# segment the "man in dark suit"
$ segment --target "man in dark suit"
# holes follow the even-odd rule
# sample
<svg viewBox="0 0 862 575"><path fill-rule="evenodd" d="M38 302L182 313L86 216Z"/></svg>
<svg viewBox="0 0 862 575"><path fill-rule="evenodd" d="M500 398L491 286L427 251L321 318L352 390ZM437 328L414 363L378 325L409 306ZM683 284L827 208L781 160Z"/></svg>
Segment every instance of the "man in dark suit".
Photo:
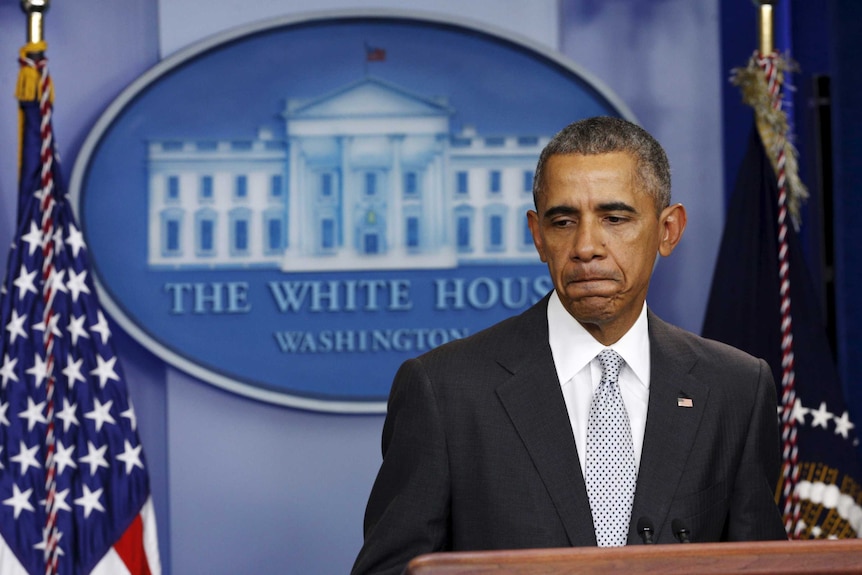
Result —
<svg viewBox="0 0 862 575"><path fill-rule="evenodd" d="M656 543L673 543L682 535L696 542L787 538L773 496L780 464L775 385L767 364L740 351L670 326L646 308L646 294L657 254L669 256L682 237L687 218L682 204L670 205L670 169L663 149L646 131L622 119L600 117L574 123L556 135L541 154L534 182L535 210L527 214L537 252L548 267L555 289L531 309L470 337L440 347L403 364L394 380L383 431L383 462L367 505L364 540L353 573L400 573L413 556L433 551L641 544L638 523L650 525ZM602 416L598 389L610 389L619 410L612 416ZM611 422L621 422L619 441L596 443ZM607 352L621 368L606 388ZM616 534L606 532L607 524L619 523ZM595 467L603 457L612 469ZM603 509L602 499L610 501L612 510Z"/></svg>

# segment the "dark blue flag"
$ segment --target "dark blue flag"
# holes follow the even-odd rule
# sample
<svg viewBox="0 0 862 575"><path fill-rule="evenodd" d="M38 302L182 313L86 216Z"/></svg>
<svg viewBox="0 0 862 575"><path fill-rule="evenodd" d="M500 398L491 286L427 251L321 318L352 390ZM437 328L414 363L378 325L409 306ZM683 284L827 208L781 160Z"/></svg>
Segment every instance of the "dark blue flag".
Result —
<svg viewBox="0 0 862 575"><path fill-rule="evenodd" d="M789 268L783 278L778 257L782 246L779 230L779 189L776 175L757 130L753 130L729 207L703 329L703 336L722 341L762 358L770 364L778 388L779 416L787 409L782 428L784 468L795 465L798 473L789 499L784 492L785 476L776 488L780 508L784 511L789 535L800 538L847 538L862 535L862 495L860 491L861 469L857 449L857 433L848 413L814 289L804 261L798 237L792 225L785 225L784 237L785 261ZM787 383L791 384L796 397L787 396ZM782 302L790 307L782 311ZM782 293L782 280L787 282Z"/></svg>
<svg viewBox="0 0 862 575"><path fill-rule="evenodd" d="M115 352L107 319L100 307L89 264L88 251L68 201L55 151L51 118L53 92L43 56L44 42L22 49L19 97L23 121L18 222L0 295L0 529L0 572L5 575L59 573L143 575L160 573L147 466L138 435L136 417Z"/></svg>

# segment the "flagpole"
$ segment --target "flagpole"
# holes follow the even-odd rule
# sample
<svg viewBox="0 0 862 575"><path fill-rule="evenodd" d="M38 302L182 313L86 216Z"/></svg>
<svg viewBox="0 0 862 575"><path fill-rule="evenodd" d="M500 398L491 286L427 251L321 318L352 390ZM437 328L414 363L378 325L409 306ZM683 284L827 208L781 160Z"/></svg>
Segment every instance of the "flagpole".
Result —
<svg viewBox="0 0 862 575"><path fill-rule="evenodd" d="M27 15L27 44L20 50L20 57L35 61L43 58L45 48L44 37L44 14L50 5L50 0L21 0L22 11ZM16 97L22 101L30 101L39 99L40 72L34 67L25 66L20 69L16 90ZM19 133L18 166L22 166L22 149L21 142L23 137L24 121L24 112L19 109Z"/></svg>
<svg viewBox="0 0 862 575"><path fill-rule="evenodd" d="M56 191L54 185L54 146L52 126L52 93L50 77L45 66L44 14L49 6L51 0L21 0L21 8L27 15L27 45L21 50L20 59L22 67L16 91L20 102L38 101L41 120L42 177L39 198L43 253L42 272L43 279L42 296L44 307L42 322L44 326L45 381L46 403L44 418L47 425L45 439L45 520L42 545L45 575L56 575L59 570L61 532L58 525L59 506L57 484L55 405L57 383L54 371L55 363L55 341L60 334L49 327L61 318L54 305L56 297L60 291L57 286L63 276L63 270L58 274L54 228L56 215ZM21 144L23 148L23 127Z"/></svg>
<svg viewBox="0 0 862 575"><path fill-rule="evenodd" d="M21 0L21 5L22 9L27 15L27 42L32 44L43 41L44 37L44 14L48 9L50 5L50 0Z"/></svg>
<svg viewBox="0 0 862 575"><path fill-rule="evenodd" d="M759 12L759 51L762 56L766 56L772 53L774 49L774 31L773 20L774 12L773 7L779 0L759 0L760 7Z"/></svg>
<svg viewBox="0 0 862 575"><path fill-rule="evenodd" d="M753 102L758 129L776 173L778 186L777 225L780 312L781 320L780 346L782 375L780 386L779 406L783 461L778 491L783 502L782 511L788 536L792 539L800 538L806 522L801 516L801 505L798 487L801 480L798 439L799 427L794 416L794 408L799 400L795 384L796 372L793 333L788 236L788 223L798 208L791 197L795 191L805 193L796 171L795 150L790 142L788 122L782 108L783 60L774 50L773 8L779 0L757 0L759 4L759 53L754 62L762 75L765 101Z"/></svg>

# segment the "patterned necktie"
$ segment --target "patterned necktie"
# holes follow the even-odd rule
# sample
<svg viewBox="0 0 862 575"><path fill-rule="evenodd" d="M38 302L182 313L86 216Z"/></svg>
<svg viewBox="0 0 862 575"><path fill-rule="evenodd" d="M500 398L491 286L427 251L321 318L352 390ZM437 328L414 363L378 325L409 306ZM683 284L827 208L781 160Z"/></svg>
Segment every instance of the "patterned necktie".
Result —
<svg viewBox="0 0 862 575"><path fill-rule="evenodd" d="M601 381L592 400L588 420L586 454L586 484L597 540L599 546L621 546L626 544L636 481L636 469L631 428L618 383L618 376L624 361L613 349L605 349L597 356L603 368Z"/></svg>

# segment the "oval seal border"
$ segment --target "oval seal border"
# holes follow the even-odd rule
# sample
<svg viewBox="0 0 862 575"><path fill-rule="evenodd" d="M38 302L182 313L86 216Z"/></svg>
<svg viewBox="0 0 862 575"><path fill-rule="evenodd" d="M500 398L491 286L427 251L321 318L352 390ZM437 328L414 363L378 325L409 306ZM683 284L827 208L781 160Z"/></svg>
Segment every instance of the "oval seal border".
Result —
<svg viewBox="0 0 862 575"><path fill-rule="evenodd" d="M310 13L266 20L238 27L212 36L181 50L161 61L132 82L105 110L94 125L83 144L73 168L69 189L70 199L87 236L87 225L81 216L82 186L92 159L100 144L115 122L138 95L181 66L211 50L232 42L285 27L343 20L398 20L413 24L441 25L470 34L477 34L533 54L577 77L594 91L621 116L634 121L634 116L625 104L599 80L568 58L533 41L510 32L469 20L412 11L386 10L344 10ZM126 314L122 305L115 301L99 273L99 265L93 265L94 277L103 307L130 336L165 362L207 383L242 396L273 404L315 411L338 413L386 413L386 402L343 399L323 399L277 390L219 372L191 359L153 335Z"/></svg>

